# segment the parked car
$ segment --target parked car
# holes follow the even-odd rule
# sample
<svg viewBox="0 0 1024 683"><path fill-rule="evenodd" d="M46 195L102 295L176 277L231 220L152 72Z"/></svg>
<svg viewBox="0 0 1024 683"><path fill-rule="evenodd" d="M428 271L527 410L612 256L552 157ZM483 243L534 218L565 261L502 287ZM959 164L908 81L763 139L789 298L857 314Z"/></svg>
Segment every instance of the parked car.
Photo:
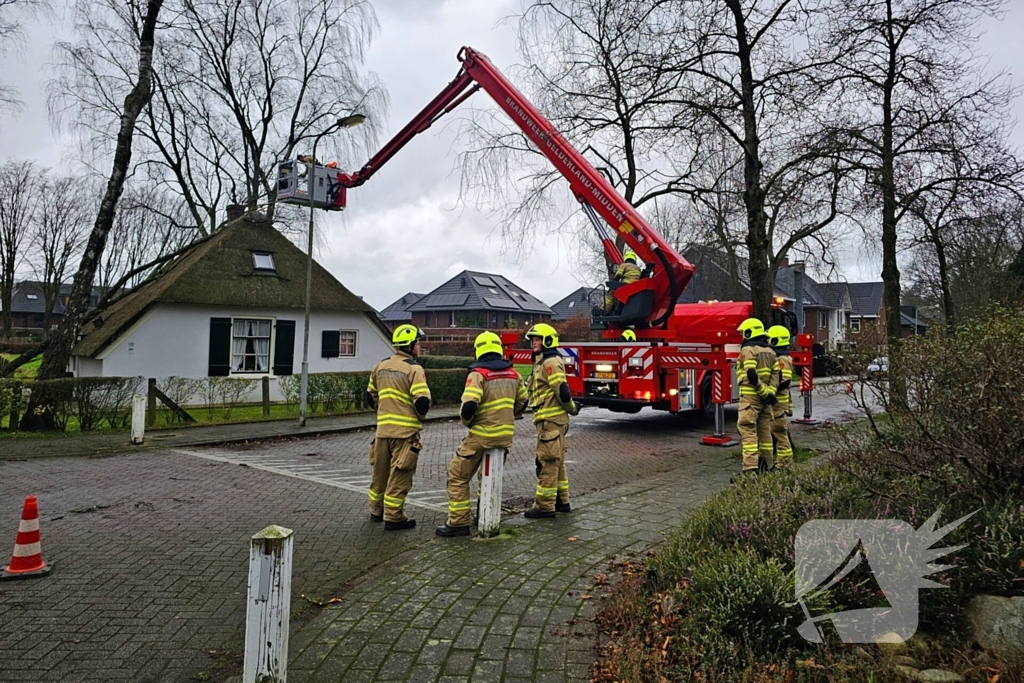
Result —
<svg viewBox="0 0 1024 683"><path fill-rule="evenodd" d="M887 357L878 357L869 363L866 369L867 377L872 378L882 376L888 373L888 361Z"/></svg>

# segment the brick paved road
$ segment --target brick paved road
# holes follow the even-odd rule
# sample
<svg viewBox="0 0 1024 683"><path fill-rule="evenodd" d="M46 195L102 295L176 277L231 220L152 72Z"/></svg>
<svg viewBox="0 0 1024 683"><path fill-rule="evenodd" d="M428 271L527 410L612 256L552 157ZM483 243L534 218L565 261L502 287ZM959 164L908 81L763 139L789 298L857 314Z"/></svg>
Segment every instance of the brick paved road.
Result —
<svg viewBox="0 0 1024 683"><path fill-rule="evenodd" d="M570 476L580 513L545 527L530 525L507 542L435 541L431 530L444 516L424 507L412 512L422 523L415 531L386 535L366 518L365 494L316 482L174 452L149 452L98 458L60 458L26 461L0 461L0 534L15 535L22 497L32 494L40 497L43 551L57 569L45 580L0 583L0 681L186 681L212 667L208 649L237 648L243 623L248 537L270 522L296 530L294 606L303 607L299 592L320 598L350 590L342 616L332 609L316 613L307 629L296 624L296 671L312 672L316 652L356 647L355 635L335 647L320 641L354 619L362 603L375 616L357 622L387 641L385 655L421 667L417 674L468 667L494 673L493 649L487 645L469 662L458 651L474 637L451 631L453 621L487 627L485 635L502 636L501 630L550 628L583 602L568 592L603 563L608 548L634 550L658 540L651 519L660 527L674 522L708 490L726 480L735 463L722 451L693 446L705 430L682 418L656 414L621 417L588 409L570 430ZM368 432L331 437L206 451L245 457L268 453L287 463L297 460L341 469L365 467ZM425 428L425 448L414 490L443 489L445 466L463 431L455 422ZM409 583L418 597L401 612L409 627L428 629L424 647L441 648L430 654L386 638L378 621ZM531 495L533 484L530 424L525 426L509 458L506 497ZM519 609L517 620L460 614L461 606L431 622L439 600L455 599L462 605L473 594L499 611ZM475 575L516 576L512 585L484 588L469 584ZM582 663L585 649L562 644L555 661ZM453 589L421 584L430 573L448 570ZM582 541L602 533L602 548L568 545L569 531ZM533 578L540 561L549 569L566 565L546 582ZM668 497L659 491L669 480L679 482L681 492ZM620 499L631 486L652 492L649 496ZM526 645L539 631L525 631L512 646ZM516 655L516 665L515 672L526 672L525 654ZM560 608L534 615L538 594L543 606ZM593 493L620 483L613 492ZM547 657L532 663L540 671Z"/></svg>

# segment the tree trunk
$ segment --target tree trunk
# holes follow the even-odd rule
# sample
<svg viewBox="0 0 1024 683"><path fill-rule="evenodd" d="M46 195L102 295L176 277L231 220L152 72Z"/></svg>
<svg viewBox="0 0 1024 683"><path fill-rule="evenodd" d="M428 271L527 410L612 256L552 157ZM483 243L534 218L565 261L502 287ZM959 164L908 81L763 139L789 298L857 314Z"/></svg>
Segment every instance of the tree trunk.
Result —
<svg viewBox="0 0 1024 683"><path fill-rule="evenodd" d="M122 193L131 162L133 137L137 119L149 102L152 92L152 62L156 21L164 0L148 0L140 37L138 80L126 97L118 131L112 169L96 220L72 286L68 304L59 326L46 345L44 359L38 374L40 380L59 378L65 374L72 348L77 340L79 328L88 312L94 278L114 221L117 203ZM29 428L53 427L52 413L46 409L45 396L37 396L40 392L34 392L28 416L38 415L39 421L30 420ZM44 406L42 411L33 410L38 405Z"/></svg>
<svg viewBox="0 0 1024 683"><path fill-rule="evenodd" d="M768 239L766 227L767 219L764 209L764 193L761 183L762 166L759 156L759 137L757 127L757 114L751 60L751 50L746 31L744 11L737 0L727 0L726 4L733 14L736 26L737 54L739 60L742 97L742 110L744 125L744 201L747 219L748 270L753 308L753 316L770 325L774 275L770 266L771 246Z"/></svg>
<svg viewBox="0 0 1024 683"><path fill-rule="evenodd" d="M894 136L893 101L897 69L898 49L893 33L892 0L887 0L888 21L887 25L889 53L888 69L883 89L883 117L880 182L883 199L882 216L882 236L883 258L882 264L883 294L886 318L886 338L891 396L893 400L905 403L905 386L901 379L899 360L895 352L901 340L900 287L900 275L897 259L897 208L894 163L895 157L893 140Z"/></svg>
<svg viewBox="0 0 1024 683"><path fill-rule="evenodd" d="M951 335L955 333L956 321L956 315L955 304L952 296L950 283L948 266L945 248L940 236L936 233L935 246L938 265L943 312L947 332Z"/></svg>

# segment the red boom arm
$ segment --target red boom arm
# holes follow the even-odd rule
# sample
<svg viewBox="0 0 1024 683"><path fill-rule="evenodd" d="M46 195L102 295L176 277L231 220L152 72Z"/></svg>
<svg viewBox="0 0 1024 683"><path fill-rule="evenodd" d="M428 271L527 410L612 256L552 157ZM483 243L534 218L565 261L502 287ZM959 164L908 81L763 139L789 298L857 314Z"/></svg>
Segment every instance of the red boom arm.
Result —
<svg viewBox="0 0 1024 683"><path fill-rule="evenodd" d="M657 233L614 188L550 123L505 77L484 54L464 46L457 56L463 66L455 79L358 171L352 174L340 174L339 181L344 188L356 187L365 182L416 135L430 127L436 120L453 109L479 89L485 90L569 182L574 194L599 232L607 257L614 263L622 263L622 258L612 234L593 218L595 210L647 264L653 264L653 276L619 288L615 295L622 301L646 289L653 291L654 303L647 321L653 326L663 323L672 312L677 298L692 276L695 268L662 239Z"/></svg>

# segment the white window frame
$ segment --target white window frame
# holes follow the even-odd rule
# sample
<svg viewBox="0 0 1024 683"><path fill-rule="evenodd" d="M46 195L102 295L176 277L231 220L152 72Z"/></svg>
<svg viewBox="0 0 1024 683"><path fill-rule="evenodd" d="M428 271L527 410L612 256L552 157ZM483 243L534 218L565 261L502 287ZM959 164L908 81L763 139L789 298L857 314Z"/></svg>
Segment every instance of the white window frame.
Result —
<svg viewBox="0 0 1024 683"><path fill-rule="evenodd" d="M359 339L358 330L350 329L342 329L337 331L339 332L339 358L358 358L359 348ZM342 352L343 344L342 335L353 334L352 343L353 354L346 354Z"/></svg>
<svg viewBox="0 0 1024 683"><path fill-rule="evenodd" d="M262 251L256 251L252 251L253 267L257 272L276 273L276 265L273 253ZM259 265L257 259L259 257L265 257L269 259L270 263L270 267L263 267Z"/></svg>
<svg viewBox="0 0 1024 683"><path fill-rule="evenodd" d="M853 317L850 321L850 329L852 334L859 334L861 331L861 327L862 323L861 318L857 317Z"/></svg>
<svg viewBox="0 0 1024 683"><path fill-rule="evenodd" d="M276 346L276 318L263 316L240 316L236 317L232 316L231 320L232 330L229 345L229 356L230 360L229 367L229 376L243 376L252 377L273 376L273 362ZM269 321L270 325L269 350L266 371L252 370L253 371L240 370L236 371L234 368L235 361L234 344L235 339L234 330L236 321Z"/></svg>

